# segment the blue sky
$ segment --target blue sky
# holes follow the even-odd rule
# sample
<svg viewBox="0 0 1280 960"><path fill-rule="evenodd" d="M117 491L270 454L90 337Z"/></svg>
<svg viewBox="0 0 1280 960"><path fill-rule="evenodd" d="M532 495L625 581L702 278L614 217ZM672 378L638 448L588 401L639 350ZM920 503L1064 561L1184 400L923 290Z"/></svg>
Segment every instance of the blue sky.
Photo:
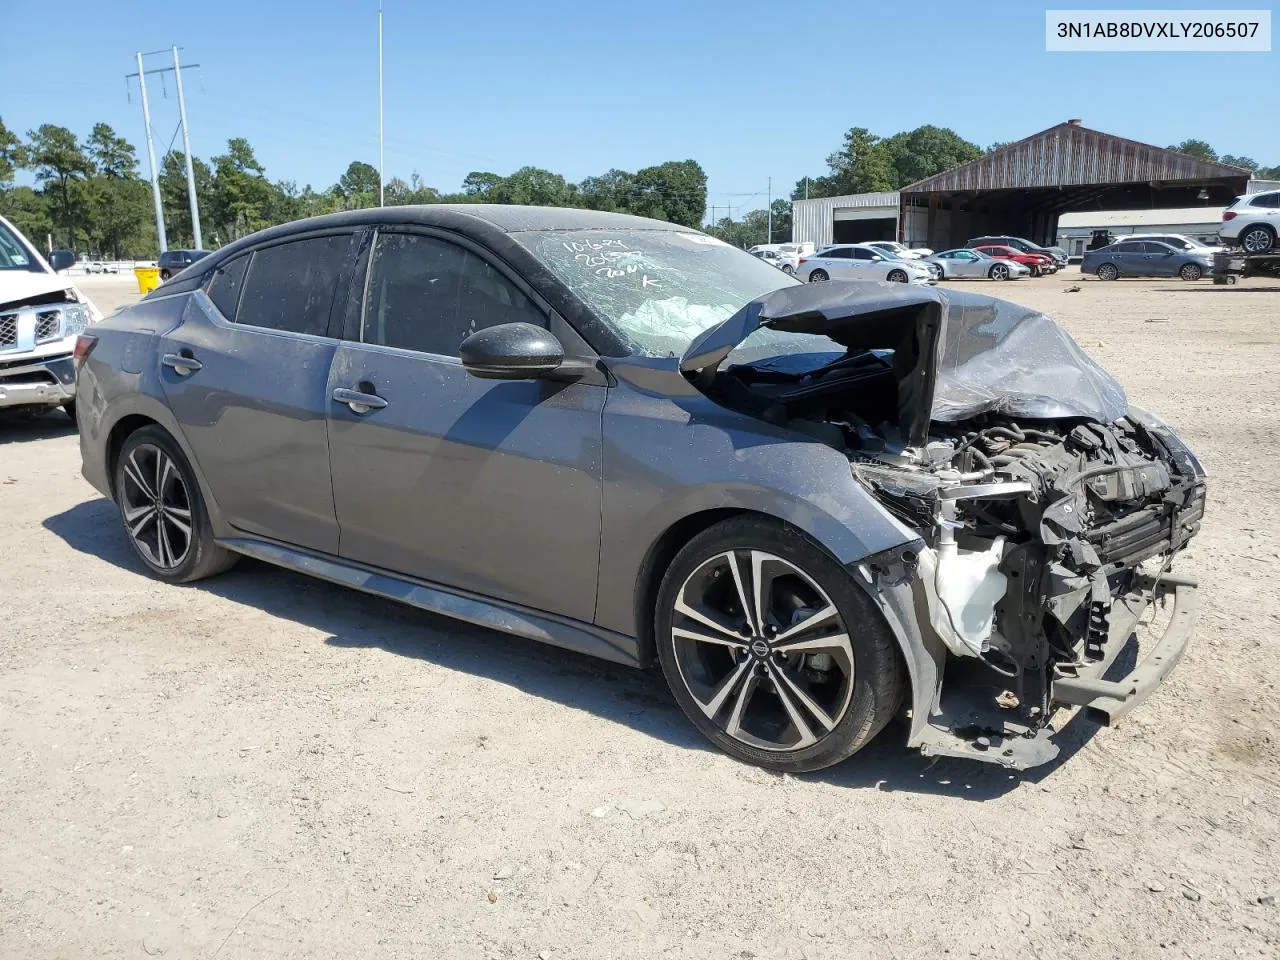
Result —
<svg viewBox="0 0 1280 960"><path fill-rule="evenodd" d="M616 167L630 170L671 159L696 158L709 173L711 202L740 212L764 205L768 177L780 197L804 174L818 174L848 128L862 125L884 136L925 123L947 126L980 145L1020 138L1074 116L1089 127L1160 145L1200 136L1221 152L1247 155L1267 165L1280 163L1280 130L1258 91L1280 89L1280 53L1047 53L1044 49L1044 6L1025 2L758 2L754 0L646 0L642 3L487 0L476 5L420 0L385 0L386 175L420 174L427 184L452 191L473 168L505 173L529 163L578 179ZM0 90L0 118L21 133L41 122L59 123L84 136L96 120L107 121L145 153L136 84L128 101L124 75L134 70L133 54L180 44L184 61L202 65L186 79L193 151L206 158L223 150L228 136L247 136L271 177L326 188L354 158L377 164L376 0L233 0L172 4L62 0L54 16L40 3L0 0L6 82ZM177 101L153 77L151 91L158 152L169 144L177 128ZM1130 0L1103 8L1207 8L1208 2L1144 4ZM1099 4L1058 2L1051 7L1096 8Z"/></svg>

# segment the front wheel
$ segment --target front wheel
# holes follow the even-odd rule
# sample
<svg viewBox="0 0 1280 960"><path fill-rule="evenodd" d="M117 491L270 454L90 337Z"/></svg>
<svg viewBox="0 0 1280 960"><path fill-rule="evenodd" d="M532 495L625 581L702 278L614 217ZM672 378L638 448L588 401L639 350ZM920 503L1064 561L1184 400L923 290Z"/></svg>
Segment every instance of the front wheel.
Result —
<svg viewBox="0 0 1280 960"><path fill-rule="evenodd" d="M1103 263L1097 268L1096 275L1100 280L1111 281L1117 279L1119 274L1118 268L1114 264L1108 263Z"/></svg>
<svg viewBox="0 0 1280 960"><path fill-rule="evenodd" d="M794 268L789 264L784 264L782 268L783 272L789 276L793 276L795 272Z"/></svg>
<svg viewBox="0 0 1280 960"><path fill-rule="evenodd" d="M989 272L990 279L997 281L1004 281L1008 279L1010 275L1009 268L1003 264L998 263L993 265Z"/></svg>
<svg viewBox="0 0 1280 960"><path fill-rule="evenodd" d="M780 772L802 772L825 768L850 756L880 732L898 708L904 691L904 672L892 634L873 602L842 567L805 536L769 517L743 516L724 521L692 539L677 555L662 580L655 613L656 647L662 670L680 707L705 736L734 758Z"/></svg>
<svg viewBox="0 0 1280 960"><path fill-rule="evenodd" d="M1276 233L1267 226L1262 224L1248 227L1241 235L1239 239L1240 245L1247 253L1256 254L1269 252L1276 243Z"/></svg>
<svg viewBox="0 0 1280 960"><path fill-rule="evenodd" d="M197 481L182 451L168 433L155 425L136 430L126 438L115 463L115 493L126 535L135 553L153 575L168 582L183 583L207 577L231 568L238 556L216 544Z"/></svg>
<svg viewBox="0 0 1280 960"><path fill-rule="evenodd" d="M829 280L829 275L823 269L815 269L808 275L808 282L820 282Z"/></svg>
<svg viewBox="0 0 1280 960"><path fill-rule="evenodd" d="M908 277L905 271L894 269L888 274L886 279L890 282L903 283L908 283Z"/></svg>
<svg viewBox="0 0 1280 960"><path fill-rule="evenodd" d="M1200 279L1203 275L1203 270L1199 265L1192 263L1187 263L1182 266L1179 272L1180 277L1185 281L1195 281Z"/></svg>

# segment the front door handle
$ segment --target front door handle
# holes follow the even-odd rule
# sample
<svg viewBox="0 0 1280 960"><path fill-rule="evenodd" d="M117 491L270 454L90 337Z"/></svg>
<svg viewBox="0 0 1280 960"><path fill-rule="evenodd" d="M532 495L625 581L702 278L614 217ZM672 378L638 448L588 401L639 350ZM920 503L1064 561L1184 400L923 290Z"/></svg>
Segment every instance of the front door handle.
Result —
<svg viewBox="0 0 1280 960"><path fill-rule="evenodd" d="M162 364L173 369L179 376L186 376L201 369L203 364L187 353L180 353L176 354L164 354L161 359Z"/></svg>
<svg viewBox="0 0 1280 960"><path fill-rule="evenodd" d="M368 413L372 410L385 408L388 404L386 400L375 394L344 388L336 388L331 395L334 401L347 404L354 413L363 415Z"/></svg>

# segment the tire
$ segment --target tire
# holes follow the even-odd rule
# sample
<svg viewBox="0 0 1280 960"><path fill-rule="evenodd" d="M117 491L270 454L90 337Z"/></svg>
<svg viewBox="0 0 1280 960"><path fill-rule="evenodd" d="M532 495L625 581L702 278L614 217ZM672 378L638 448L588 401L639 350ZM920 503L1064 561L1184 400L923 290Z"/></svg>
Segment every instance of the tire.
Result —
<svg viewBox="0 0 1280 960"><path fill-rule="evenodd" d="M689 719L709 740L736 759L778 772L812 772L842 761L872 740L897 712L905 690L905 673L894 637L871 599L835 560L803 534L769 517L741 516L724 521L693 538L675 557L660 584L654 621L658 660L675 698ZM753 628L756 576L763 585L764 629ZM801 644L806 652L782 649Z"/></svg>
<svg viewBox="0 0 1280 960"><path fill-rule="evenodd" d="M1253 254L1258 254L1270 252L1276 244L1276 233L1271 227L1265 224L1255 224L1246 228L1239 236L1239 243L1246 253Z"/></svg>
<svg viewBox="0 0 1280 960"><path fill-rule="evenodd" d="M1201 279L1203 272L1202 268L1198 264L1188 263L1183 265L1179 272L1179 276L1185 281L1195 281Z"/></svg>
<svg viewBox="0 0 1280 960"><path fill-rule="evenodd" d="M820 282L829 280L829 276L826 271L819 269L813 269L808 276L808 282Z"/></svg>
<svg viewBox="0 0 1280 960"><path fill-rule="evenodd" d="M1009 269L1005 264L997 263L992 266L989 271L989 278L996 281L1004 281L1009 279L1010 275Z"/></svg>
<svg viewBox="0 0 1280 960"><path fill-rule="evenodd" d="M162 283L170 279L171 273L167 270L161 270L159 276Z"/></svg>
<svg viewBox="0 0 1280 960"><path fill-rule="evenodd" d="M886 278L887 282L906 283L910 281L905 271L896 269L891 271L890 271Z"/></svg>
<svg viewBox="0 0 1280 960"><path fill-rule="evenodd" d="M1096 274L1099 280L1112 281L1117 279L1119 275L1118 269L1114 264L1108 263L1102 263L1097 267Z"/></svg>
<svg viewBox="0 0 1280 960"><path fill-rule="evenodd" d="M146 426L126 437L113 467L116 498L125 535L133 551L154 577L173 583L187 583L221 573L234 565L239 556L215 544L207 511L194 475L183 453L167 432L157 426Z"/></svg>
<svg viewBox="0 0 1280 960"><path fill-rule="evenodd" d="M794 276L795 271L793 267L788 264L784 264L782 268L784 273L790 276Z"/></svg>

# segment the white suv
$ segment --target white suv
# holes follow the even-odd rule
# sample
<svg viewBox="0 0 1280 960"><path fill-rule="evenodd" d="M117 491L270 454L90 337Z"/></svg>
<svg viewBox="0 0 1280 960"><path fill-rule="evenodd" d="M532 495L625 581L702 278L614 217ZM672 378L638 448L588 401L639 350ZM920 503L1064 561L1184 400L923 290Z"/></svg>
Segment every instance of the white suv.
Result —
<svg viewBox="0 0 1280 960"><path fill-rule="evenodd" d="M102 320L101 312L71 283L54 271L73 265L74 257L68 250L51 253L52 266L18 230L0 216L0 412L41 413L61 405L74 419L75 385L74 347L78 336L88 324Z"/></svg>
<svg viewBox="0 0 1280 960"><path fill-rule="evenodd" d="M1273 252L1277 245L1277 235L1280 230L1280 192L1264 192L1239 197L1223 212L1223 222L1219 230L1219 238L1240 246L1246 253L1253 254Z"/></svg>

